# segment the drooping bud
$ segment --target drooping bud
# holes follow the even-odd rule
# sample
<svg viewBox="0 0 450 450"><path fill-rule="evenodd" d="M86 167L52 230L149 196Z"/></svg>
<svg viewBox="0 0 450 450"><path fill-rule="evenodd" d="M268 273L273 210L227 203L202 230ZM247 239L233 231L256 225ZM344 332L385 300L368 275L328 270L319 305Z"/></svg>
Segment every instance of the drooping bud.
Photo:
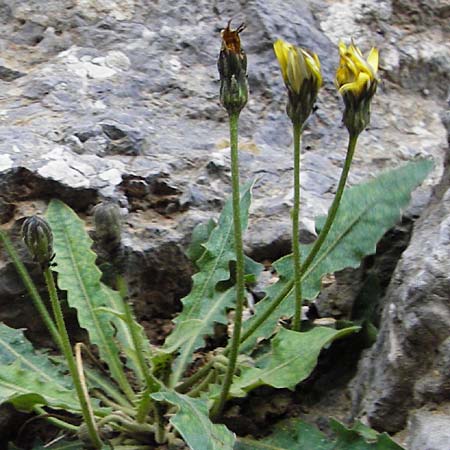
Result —
<svg viewBox="0 0 450 450"><path fill-rule="evenodd" d="M364 58L359 48L353 43L348 47L342 42L339 43L340 64L336 74L335 83L344 100L345 108L343 117L343 121L350 134L358 135L366 128L370 121L370 104L378 85L377 70L378 72L378 49L372 48L367 58Z"/></svg>
<svg viewBox="0 0 450 450"><path fill-rule="evenodd" d="M116 204L109 202L104 202L97 205L94 209L94 215L95 235L97 240L108 250L114 250L120 245L121 239L121 222L120 209Z"/></svg>
<svg viewBox="0 0 450 450"><path fill-rule="evenodd" d="M282 74L288 93L287 114L295 124L303 125L311 113L319 90L322 85L322 80L319 57L316 54L295 46L280 39L274 43L274 50L280 66Z"/></svg>
<svg viewBox="0 0 450 450"><path fill-rule="evenodd" d="M229 21L226 28L222 30L221 34L222 38L222 45L218 60L218 68L220 76L220 101L229 114L235 113L239 113L247 103L248 97L247 66L247 58L244 51L241 46L240 38L239 34L245 29L245 24L241 24L236 30L230 28L231 21Z"/></svg>
<svg viewBox="0 0 450 450"><path fill-rule="evenodd" d="M53 251L53 235L50 227L46 220L37 216L31 216L24 221L21 231L23 240L34 260L41 265L41 267L46 268L49 266L54 256Z"/></svg>

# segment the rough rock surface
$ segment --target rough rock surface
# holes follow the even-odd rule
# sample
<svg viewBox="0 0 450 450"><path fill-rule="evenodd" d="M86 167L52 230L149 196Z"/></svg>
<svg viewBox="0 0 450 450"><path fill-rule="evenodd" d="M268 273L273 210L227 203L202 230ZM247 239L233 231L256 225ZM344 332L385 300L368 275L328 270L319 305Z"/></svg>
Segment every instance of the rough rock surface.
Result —
<svg viewBox="0 0 450 450"><path fill-rule="evenodd" d="M380 333L376 343L360 361L358 373L353 382L352 390L354 413L359 416L364 416L371 425L377 428L395 432L405 427L410 410L426 405L434 411L445 410L440 418L431 413L414 416L411 423L419 423L418 428L410 426L414 433L412 448L446 448L430 444L420 447L419 442L425 442L421 428L426 429L425 423L430 420L434 423L433 428L449 420L448 411L450 396L450 264L448 257L450 252L450 190L448 182L450 166L447 166L442 182L436 191L438 195L416 223L409 245L399 261L384 299L384 305ZM445 442L438 436L434 442ZM450 161L450 149L448 155Z"/></svg>
<svg viewBox="0 0 450 450"><path fill-rule="evenodd" d="M411 433L409 441L409 450L442 450L447 448L450 441L450 421L449 414L443 414L435 411L427 412L420 411L413 415L410 421L409 426Z"/></svg>
<svg viewBox="0 0 450 450"><path fill-rule="evenodd" d="M193 226L218 214L230 188L228 132L225 113L218 103L217 55L220 45L219 32L229 18L249 24L242 37L249 61L250 102L241 115L240 136L242 179L257 178L246 246L250 254L259 259L273 259L287 252L290 245L289 211L292 204L291 130L284 111L286 96L272 48L273 41L279 37L315 50L322 60L325 83L319 96L318 107L305 132L302 160L302 240L307 241L314 237L313 218L326 212L333 195L344 159L346 134L340 123L342 107L333 85L337 41L353 36L364 51L377 44L381 52L381 75L383 82L374 101L371 127L361 137L349 183L354 184L386 168L392 168L417 156L433 156L436 169L416 195L408 214L412 217L422 212L432 188L441 177L447 137L440 118L449 81L450 47L446 25L450 11L445 1L383 0L306 1L244 0L221 1L77 0L2 0L0 10L0 221L16 233L24 216L45 210L48 198L60 197L90 221L91 207L105 197L119 203L124 210L126 262L134 268L133 291L142 293L135 304L142 319L171 314L189 288L192 267L183 252ZM34 316L22 296L23 290L5 257L0 264L0 317L17 326L30 326L23 318Z"/></svg>

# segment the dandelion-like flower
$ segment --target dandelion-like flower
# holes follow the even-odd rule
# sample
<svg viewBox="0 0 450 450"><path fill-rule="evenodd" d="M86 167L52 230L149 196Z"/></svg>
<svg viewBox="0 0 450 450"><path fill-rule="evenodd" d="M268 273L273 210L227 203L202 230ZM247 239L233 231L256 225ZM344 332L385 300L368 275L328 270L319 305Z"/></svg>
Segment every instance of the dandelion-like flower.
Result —
<svg viewBox="0 0 450 450"><path fill-rule="evenodd" d="M221 82L220 91L220 101L229 114L234 113L239 113L247 103L248 97L247 68L247 58L242 48L239 34L245 29L245 24L241 24L236 30L230 28L231 22L230 20L225 29L221 31L222 39L222 44L218 60L218 68Z"/></svg>
<svg viewBox="0 0 450 450"><path fill-rule="evenodd" d="M287 108L287 113L293 122L302 125L310 115L319 90L322 84L322 78L319 59L316 54L295 46L280 39L274 43L274 51L280 65L281 71L288 93L289 98Z"/></svg>
<svg viewBox="0 0 450 450"><path fill-rule="evenodd" d="M370 103L376 91L378 83L377 73L379 56L378 49L372 48L366 59L359 48L353 43L347 47L343 42L339 43L340 64L336 73L335 83L345 103L345 110L343 119L344 123L351 134L358 134L370 123Z"/></svg>

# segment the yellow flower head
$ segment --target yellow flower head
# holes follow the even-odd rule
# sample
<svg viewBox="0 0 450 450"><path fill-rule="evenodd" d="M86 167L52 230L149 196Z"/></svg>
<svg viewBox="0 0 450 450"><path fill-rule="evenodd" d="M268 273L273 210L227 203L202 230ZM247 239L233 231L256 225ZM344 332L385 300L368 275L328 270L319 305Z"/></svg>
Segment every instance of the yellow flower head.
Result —
<svg viewBox="0 0 450 450"><path fill-rule="evenodd" d="M359 48L352 44L347 47L342 41L339 44L340 64L337 70L335 82L338 89L342 95L349 94L358 97L365 94L374 95L378 81L377 77L379 53L377 48L372 48L367 58L364 58Z"/></svg>
<svg viewBox="0 0 450 450"><path fill-rule="evenodd" d="M302 125L310 114L318 93L318 91L322 84L322 78L319 59L316 54L295 46L280 39L274 43L274 51L279 63L284 81L288 91L289 98L287 110L289 117L294 121Z"/></svg>
<svg viewBox="0 0 450 450"><path fill-rule="evenodd" d="M356 135L362 132L369 123L370 119L370 105L372 98L376 91L378 83L377 73L379 56L378 49L372 48L366 60L360 50L353 42L348 47L342 42L339 43L340 64L336 73L335 83L344 100L345 106L343 121L350 133Z"/></svg>
<svg viewBox="0 0 450 450"><path fill-rule="evenodd" d="M295 46L279 39L274 44L274 51L279 63L284 81L288 89L290 89L295 93L299 95L305 80L312 80L316 91L322 86L322 78L320 68L320 61L316 54Z"/></svg>

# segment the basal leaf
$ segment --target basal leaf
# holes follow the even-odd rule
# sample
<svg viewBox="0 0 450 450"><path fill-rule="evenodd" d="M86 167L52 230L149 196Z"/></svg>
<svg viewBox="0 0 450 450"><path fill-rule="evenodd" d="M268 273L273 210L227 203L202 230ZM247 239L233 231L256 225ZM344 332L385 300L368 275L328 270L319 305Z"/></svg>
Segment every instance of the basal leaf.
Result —
<svg viewBox="0 0 450 450"><path fill-rule="evenodd" d="M235 435L223 425L214 424L210 421L208 412L207 401L193 398L171 391L164 391L152 394L152 398L158 401L165 401L178 407L178 412L170 420L171 423L183 438L191 450L232 450L235 442Z"/></svg>
<svg viewBox="0 0 450 450"><path fill-rule="evenodd" d="M46 405L60 409L64 409L75 412L80 412L79 404L72 388L71 378L64 373L64 367L51 362L45 353L35 351L30 343L24 336L22 331L16 330L0 323L0 403L10 402L18 409L29 411L36 405Z"/></svg>
<svg viewBox="0 0 450 450"><path fill-rule="evenodd" d="M381 238L399 219L403 208L407 206L411 193L424 179L432 168L432 162L428 160L419 160L407 164L400 168L383 173L374 179L345 191L336 218L324 243L312 263L303 275L303 298L313 300L320 291L322 277L348 267L358 267L365 256L375 253L377 243ZM292 285L293 276L292 263L292 256L288 255L277 261L274 266L279 276L279 281L267 289L266 297L256 305L256 314L244 324L244 333L250 327L259 315L270 309L274 299L288 285ZM293 316L294 300L292 289L290 293L252 337L248 338L242 348L249 351L253 348L258 338L269 338L273 333L281 316ZM302 246L301 251L303 262L313 245ZM318 229L322 226L324 219L320 217L316 222Z"/></svg>
<svg viewBox="0 0 450 450"><path fill-rule="evenodd" d="M316 366L318 357L324 346L337 339L359 330L359 327L351 327L340 330L323 327L317 327L305 332L297 332L281 328L272 341L271 352L252 367L243 368L240 376L235 379L231 388L231 396L241 397L251 390L263 385L267 385L277 388L287 388L292 389L300 382L308 377Z"/></svg>
<svg viewBox="0 0 450 450"><path fill-rule="evenodd" d="M271 435L260 440L256 440L251 438L238 438L235 448L235 450L352 450L405 450L393 441L386 433L380 434L375 431L359 423L349 430L342 424L334 420L331 421L331 426L337 437L336 439L329 439L315 427L299 419L290 419L278 424Z"/></svg>
<svg viewBox="0 0 450 450"><path fill-rule="evenodd" d="M166 341L163 348L170 353L179 349L179 355L174 364L172 378L172 385L180 379L195 350L204 345L204 337L213 332L214 323L226 323L226 309L232 305L234 301L233 287L221 293L217 288L218 284L229 279L230 275L229 267L231 262L235 260L232 211L231 198L226 203L217 225L211 233L207 243L203 244L205 251L196 263L200 271L193 276L193 286L190 294L183 299L183 312L175 319L176 327ZM249 183L242 187L241 196L241 218L243 230L247 225L248 210L250 205L252 184Z"/></svg>
<svg viewBox="0 0 450 450"><path fill-rule="evenodd" d="M216 226L215 220L211 219L206 223L200 223L193 229L191 238L191 242L186 251L186 253L190 260L194 263L202 256L205 251L204 245L207 241L211 233Z"/></svg>
<svg viewBox="0 0 450 450"><path fill-rule="evenodd" d="M251 438L238 438L235 446L235 450L337 450L324 434L314 426L298 419L292 419L280 423L276 426L274 432L269 436L260 440L256 440ZM340 448L338 450L345 450Z"/></svg>
<svg viewBox="0 0 450 450"><path fill-rule="evenodd" d="M97 345L101 358L107 363L113 377L128 396L132 398L133 392L124 375L119 356L119 350L114 337L115 332L109 317L104 314L96 312L96 308L112 306L108 290L100 283L101 273L95 264L96 256L91 249L92 241L88 235L81 220L68 206L58 200L51 200L47 212L47 218L51 226L54 238L55 261L57 266L53 269L58 273L58 288L67 291L68 304L77 310L80 326L88 331L91 343Z"/></svg>

